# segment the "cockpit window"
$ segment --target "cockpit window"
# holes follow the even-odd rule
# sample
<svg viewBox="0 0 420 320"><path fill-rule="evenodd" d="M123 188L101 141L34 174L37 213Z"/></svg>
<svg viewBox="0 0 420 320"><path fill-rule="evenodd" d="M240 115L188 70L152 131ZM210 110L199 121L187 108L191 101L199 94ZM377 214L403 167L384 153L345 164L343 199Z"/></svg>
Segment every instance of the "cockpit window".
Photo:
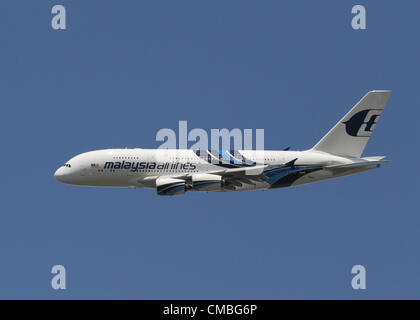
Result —
<svg viewBox="0 0 420 320"><path fill-rule="evenodd" d="M63 165L63 166L71 168L71 165L67 163Z"/></svg>

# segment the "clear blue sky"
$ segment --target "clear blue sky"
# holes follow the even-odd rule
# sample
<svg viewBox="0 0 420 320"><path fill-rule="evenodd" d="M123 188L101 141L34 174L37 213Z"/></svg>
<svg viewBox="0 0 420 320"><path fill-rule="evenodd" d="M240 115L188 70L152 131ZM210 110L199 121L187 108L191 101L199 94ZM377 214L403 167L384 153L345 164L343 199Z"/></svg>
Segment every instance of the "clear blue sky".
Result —
<svg viewBox="0 0 420 320"><path fill-rule="evenodd" d="M420 298L420 229L418 159L420 88L419 1L116 1L0 1L0 77L1 135L0 298L223 298L252 299L305 298ZM393 93L364 155L385 155L393 161L377 170L339 179L294 188L240 193L192 193L179 197L158 197L153 190L86 188L60 184L52 177L55 169L76 154L90 150L113 147L157 148L156 131L166 127L176 129L179 120L187 120L190 128L261 128L265 130L265 147L277 150L289 146L297 150L311 147L355 103L371 89L392 89ZM352 265L363 264L367 270L367 291L353 291L350 285ZM67 291L51 290L51 266L62 263L67 269ZM61 3L67 8L67 31L54 31L51 27L51 7ZM351 27L351 7L360 3L367 8L367 31L354 31Z"/></svg>

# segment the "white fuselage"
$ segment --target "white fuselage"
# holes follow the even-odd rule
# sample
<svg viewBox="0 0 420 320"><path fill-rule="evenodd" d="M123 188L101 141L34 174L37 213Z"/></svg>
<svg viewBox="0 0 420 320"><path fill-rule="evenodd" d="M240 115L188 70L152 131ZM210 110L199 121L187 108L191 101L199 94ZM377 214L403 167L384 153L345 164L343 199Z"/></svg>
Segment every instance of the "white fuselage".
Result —
<svg viewBox="0 0 420 320"><path fill-rule="evenodd" d="M176 178L180 176L184 179L200 174L210 174L226 169L218 165L217 161L209 161L208 155L199 157L193 150L142 149L135 148L133 149L109 149L93 151L80 154L72 158L56 171L54 177L61 182L76 185L112 187L135 187L156 188L156 179L164 177ZM339 165L346 165L358 162L362 159L336 156L322 152L309 150L303 151L267 151L243 150L238 153L249 161L262 165L283 165L297 158L294 166L306 166L333 167ZM323 168L294 178L293 181L287 181L285 185L277 185L281 187L303 184L354 173L366 170L335 172ZM221 188L212 191L238 191L258 189L267 189L272 187L267 181L253 181L249 183L242 183L229 190Z"/></svg>

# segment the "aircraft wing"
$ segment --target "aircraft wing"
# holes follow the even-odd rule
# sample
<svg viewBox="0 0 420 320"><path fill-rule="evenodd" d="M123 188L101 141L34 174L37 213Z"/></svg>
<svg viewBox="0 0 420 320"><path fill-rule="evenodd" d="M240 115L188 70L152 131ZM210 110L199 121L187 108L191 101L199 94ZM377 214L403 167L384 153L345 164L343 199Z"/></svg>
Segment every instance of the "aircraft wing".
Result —
<svg viewBox="0 0 420 320"><path fill-rule="evenodd" d="M328 166L312 165L295 165L297 158L283 165L261 165L247 166L236 168L224 168L221 170L210 171L205 173L221 176L223 179L225 189L235 190L235 187L241 187L245 184L255 185L258 183L266 183L274 187L280 187L305 175L312 172L324 169L333 173L339 173L351 171L362 171L377 167L382 163L387 162L386 160L379 160L384 157L371 157L369 158L362 158L363 161L356 162L348 164L341 164ZM194 173L182 173L169 176L170 178L181 179L190 183ZM145 186L153 186L158 176L149 176L137 182Z"/></svg>
<svg viewBox="0 0 420 320"><path fill-rule="evenodd" d="M296 166L295 163L297 158L283 165L258 165L253 167L249 167L221 170L219 171L209 172L210 174L221 175L224 180L226 189L233 189L236 187L241 187L243 183L248 184L256 184L256 182L264 182L273 185L280 180L285 178L290 175L303 175L309 172L322 169L322 166L308 166L304 165Z"/></svg>
<svg viewBox="0 0 420 320"><path fill-rule="evenodd" d="M287 186L292 182L307 174L324 169L332 172L333 173L341 174L353 171L358 172L372 169L380 166L380 164L389 161L383 160L379 160L384 157L372 157L363 159L364 161L357 162L349 164L342 164L329 166L313 165L299 165L297 166L294 164L297 159L295 159L288 163L283 165L269 165L254 167L256 171L251 171L250 168L244 168L228 169L218 172L213 172L213 174L219 174L224 178L225 184L225 188L234 190L237 187L241 187L243 183L250 184L254 184L257 182L264 182L270 184L272 188Z"/></svg>

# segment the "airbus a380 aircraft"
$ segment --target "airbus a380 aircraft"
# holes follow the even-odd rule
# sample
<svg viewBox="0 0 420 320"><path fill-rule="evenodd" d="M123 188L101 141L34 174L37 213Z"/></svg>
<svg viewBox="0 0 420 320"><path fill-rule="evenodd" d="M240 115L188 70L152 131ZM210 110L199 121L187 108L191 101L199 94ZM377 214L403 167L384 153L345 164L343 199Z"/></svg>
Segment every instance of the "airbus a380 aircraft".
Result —
<svg viewBox="0 0 420 320"><path fill-rule="evenodd" d="M383 161L384 156L360 157L392 91L376 90L368 92L313 148L303 151L270 151L247 150L229 151L221 150L215 151L205 150L128 149L110 149L93 151L80 154L72 158L56 171L54 175L58 181L68 184L88 186L133 187L156 188L158 195L179 195L189 191L205 191L209 192L238 191L261 189L271 189L299 185L343 176L378 168Z"/></svg>

